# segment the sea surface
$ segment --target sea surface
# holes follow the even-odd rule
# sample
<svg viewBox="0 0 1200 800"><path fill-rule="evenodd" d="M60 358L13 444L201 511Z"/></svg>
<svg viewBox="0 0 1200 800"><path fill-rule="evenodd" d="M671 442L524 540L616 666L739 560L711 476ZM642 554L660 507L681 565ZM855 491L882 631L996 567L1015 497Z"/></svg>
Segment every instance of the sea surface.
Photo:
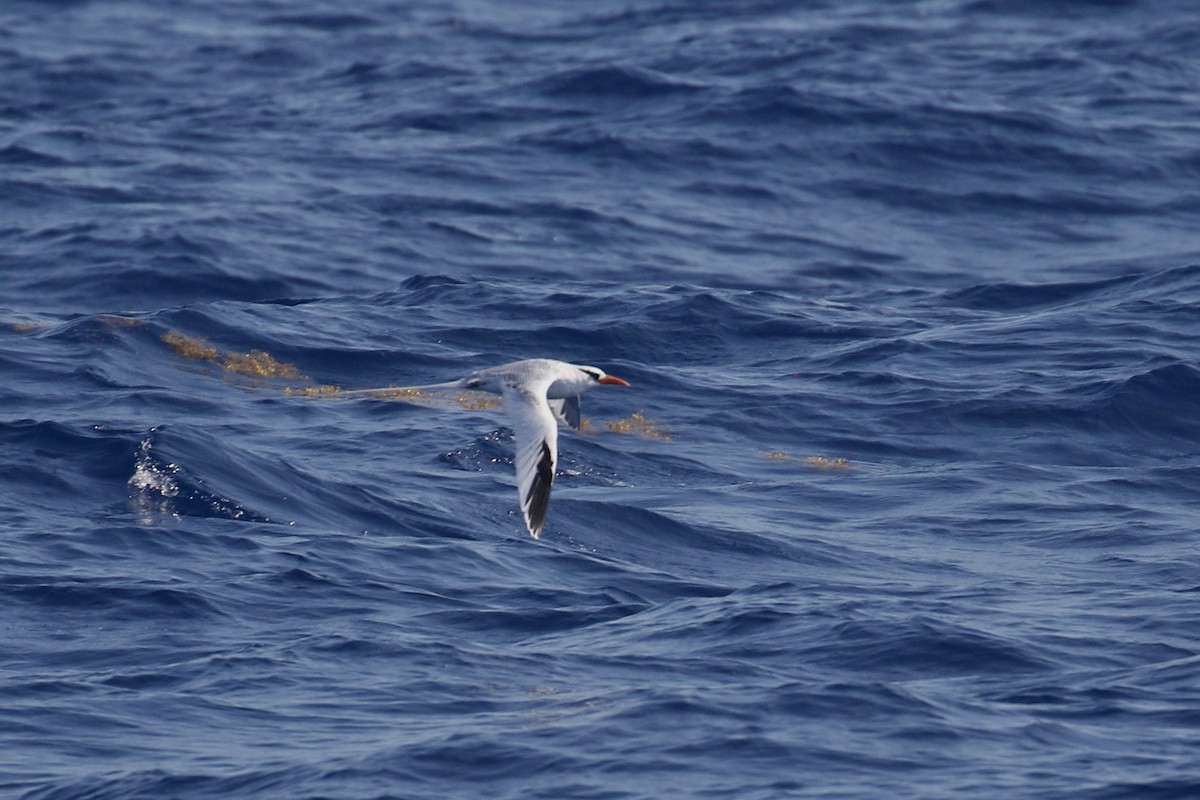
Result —
<svg viewBox="0 0 1200 800"><path fill-rule="evenodd" d="M1164 0L687 1L274 0L8 0L0 13L0 797L21 800L232 798L615 800L682 798L1160 800L1200 798L1200 5ZM468 396L342 396L341 389L448 382L478 368L539 356L598 366L632 383L587 394L583 432L564 431L547 527L539 541L526 534L514 490L513 437L502 409Z"/></svg>

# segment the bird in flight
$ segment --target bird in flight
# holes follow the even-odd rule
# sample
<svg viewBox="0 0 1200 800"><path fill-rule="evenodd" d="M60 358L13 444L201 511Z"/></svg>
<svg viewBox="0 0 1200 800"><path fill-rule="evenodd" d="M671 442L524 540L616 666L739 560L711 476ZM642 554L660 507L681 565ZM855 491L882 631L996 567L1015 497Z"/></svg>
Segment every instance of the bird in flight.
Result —
<svg viewBox="0 0 1200 800"><path fill-rule="evenodd" d="M557 461L557 427L559 422L578 430L580 426L580 394L601 385L630 386L626 380L607 374L600 368L547 359L529 359L475 371L460 380L418 387L404 387L411 390L450 389L481 391L499 395L511 421L516 441L515 463L520 505L528 531L536 539L543 529ZM392 388L357 390L341 394L367 394L405 390Z"/></svg>

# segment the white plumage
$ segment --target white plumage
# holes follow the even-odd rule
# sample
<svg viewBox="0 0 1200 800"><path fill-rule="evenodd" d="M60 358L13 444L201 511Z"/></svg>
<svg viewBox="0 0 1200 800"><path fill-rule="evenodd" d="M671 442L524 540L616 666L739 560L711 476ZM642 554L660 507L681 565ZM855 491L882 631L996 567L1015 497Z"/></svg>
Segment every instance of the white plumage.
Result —
<svg viewBox="0 0 1200 800"><path fill-rule="evenodd" d="M537 539L543 528L557 461L557 427L560 422L578 430L580 423L580 394L602 384L629 386L627 381L607 374L598 368L548 359L530 359L479 370L458 381L410 389L463 389L489 392L501 396L503 406L511 421L516 441L515 464L520 505L528 530ZM357 393L389 390L361 390Z"/></svg>

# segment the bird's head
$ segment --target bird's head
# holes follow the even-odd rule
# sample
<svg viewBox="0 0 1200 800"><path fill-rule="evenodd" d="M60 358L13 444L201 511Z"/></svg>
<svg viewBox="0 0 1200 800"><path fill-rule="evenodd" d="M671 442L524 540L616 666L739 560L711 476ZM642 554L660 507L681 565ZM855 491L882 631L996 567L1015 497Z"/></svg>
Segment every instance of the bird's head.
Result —
<svg viewBox="0 0 1200 800"><path fill-rule="evenodd" d="M629 382L615 376L609 375L599 368L591 366L578 366L579 371L584 375L586 380L596 384L605 384L623 386L630 386Z"/></svg>

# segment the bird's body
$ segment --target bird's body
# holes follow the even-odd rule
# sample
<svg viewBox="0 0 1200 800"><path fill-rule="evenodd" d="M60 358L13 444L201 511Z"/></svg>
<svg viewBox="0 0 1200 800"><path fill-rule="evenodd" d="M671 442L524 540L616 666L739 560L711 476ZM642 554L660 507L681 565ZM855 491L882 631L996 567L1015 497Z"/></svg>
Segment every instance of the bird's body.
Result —
<svg viewBox="0 0 1200 800"><path fill-rule="evenodd" d="M530 534L537 539L543 528L557 461L557 423L561 422L575 429L580 427L580 394L602 384L629 386L628 382L607 374L598 368L548 359L530 359L479 370L458 381L417 388L461 389L487 392L499 395L512 423L516 441L516 471L521 510Z"/></svg>

